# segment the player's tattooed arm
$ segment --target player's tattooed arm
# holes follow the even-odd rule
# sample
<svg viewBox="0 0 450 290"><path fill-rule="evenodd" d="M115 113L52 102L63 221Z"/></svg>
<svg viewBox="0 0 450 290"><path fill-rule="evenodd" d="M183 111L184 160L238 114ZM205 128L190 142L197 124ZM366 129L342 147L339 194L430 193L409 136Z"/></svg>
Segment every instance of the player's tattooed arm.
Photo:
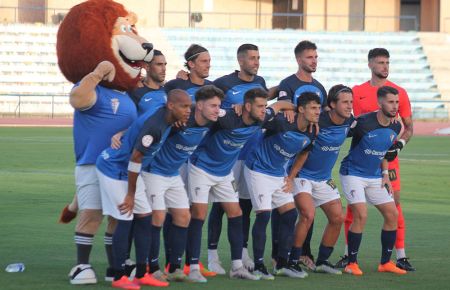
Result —
<svg viewBox="0 0 450 290"><path fill-rule="evenodd" d="M94 70L94 71L85 76L80 82L79 85L72 89L69 99L70 103L74 109L81 110L85 110L90 108L96 103L97 97L95 89L98 84L103 80L107 81L112 82L115 76L115 70L114 66L111 62L107 61L101 61Z"/></svg>
<svg viewBox="0 0 450 290"><path fill-rule="evenodd" d="M401 139L403 139L407 144L413 135L413 121L411 117L404 117L406 118L402 118L403 126L404 124L404 131L402 135L401 134Z"/></svg>

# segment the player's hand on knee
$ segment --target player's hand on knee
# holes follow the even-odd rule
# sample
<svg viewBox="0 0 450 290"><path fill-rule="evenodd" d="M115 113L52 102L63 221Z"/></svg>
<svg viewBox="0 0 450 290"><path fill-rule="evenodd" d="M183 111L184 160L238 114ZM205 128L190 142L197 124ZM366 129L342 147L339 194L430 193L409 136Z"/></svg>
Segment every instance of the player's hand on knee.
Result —
<svg viewBox="0 0 450 290"><path fill-rule="evenodd" d="M284 186L282 188L283 192L287 193L291 193L293 190L293 180L291 178L287 177L285 177L284 180Z"/></svg>
<svg viewBox="0 0 450 290"><path fill-rule="evenodd" d="M128 214L128 216L131 216L133 214L134 202L134 196L127 194L125 198L124 199L123 203L118 206L118 208L121 214L123 215Z"/></svg>

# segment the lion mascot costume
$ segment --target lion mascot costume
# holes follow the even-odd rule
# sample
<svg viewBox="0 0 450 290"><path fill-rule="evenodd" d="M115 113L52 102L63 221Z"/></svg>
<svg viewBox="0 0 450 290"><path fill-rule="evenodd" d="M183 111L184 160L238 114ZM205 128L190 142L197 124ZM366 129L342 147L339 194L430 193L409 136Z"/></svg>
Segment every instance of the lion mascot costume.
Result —
<svg viewBox="0 0 450 290"><path fill-rule="evenodd" d="M135 88L140 79L140 72L143 65L153 58L153 46L137 34L135 25L137 21L137 15L127 11L122 5L111 0L89 0L71 8L59 27L56 46L57 50L58 64L62 73L74 86L70 94L70 103L74 109L74 120L73 133L76 164L75 172L76 195L78 202L79 216L75 231L75 241L77 252L77 265L69 272L70 284L92 284L97 282L97 277L89 262L89 258L94 237L102 221L102 216L100 192L95 166L96 160L103 149L109 147L113 135L128 128L137 117L136 107L126 92ZM114 228L113 220L110 219L104 238L109 265L105 279L112 280L112 236Z"/></svg>

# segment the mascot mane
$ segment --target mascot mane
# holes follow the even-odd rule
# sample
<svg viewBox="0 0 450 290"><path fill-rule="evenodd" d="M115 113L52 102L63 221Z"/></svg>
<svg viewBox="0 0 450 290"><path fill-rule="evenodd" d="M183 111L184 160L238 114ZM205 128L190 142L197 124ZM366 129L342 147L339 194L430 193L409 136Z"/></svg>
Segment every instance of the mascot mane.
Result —
<svg viewBox="0 0 450 290"><path fill-rule="evenodd" d="M129 13L121 4L108 0L89 0L73 7L66 16L60 26L57 35L57 41L56 46L57 50L58 64L63 75L72 83L77 83L85 76L94 70L101 61L107 60L111 62L117 70L113 82L102 81L100 85L114 89L125 91L134 88L139 80L139 78L132 78L122 68L113 52L112 47L113 29L118 17L126 17Z"/></svg>

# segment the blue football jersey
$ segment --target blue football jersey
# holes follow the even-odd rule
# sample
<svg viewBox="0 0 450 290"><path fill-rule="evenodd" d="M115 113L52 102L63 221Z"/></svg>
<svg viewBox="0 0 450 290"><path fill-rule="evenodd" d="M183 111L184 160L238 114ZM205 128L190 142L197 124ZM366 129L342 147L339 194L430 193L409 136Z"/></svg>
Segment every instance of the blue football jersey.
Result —
<svg viewBox="0 0 450 290"><path fill-rule="evenodd" d="M241 150L256 131L261 130L262 125L274 117L274 112L272 108L267 108L264 122L257 122L247 126L243 121L242 116L238 117L233 110L223 110L224 113L212 127L210 132L190 158L192 164L202 169L208 173L215 176L225 176L229 174L238 157Z"/></svg>
<svg viewBox="0 0 450 290"><path fill-rule="evenodd" d="M391 123L385 127L379 124L377 117L377 112L373 112L361 116L357 118L357 124L353 131L353 136L350 150L348 154L343 160L341 164L340 171L341 175L351 175L366 178L381 178L381 163L387 151L395 141L401 130L401 125L399 122Z"/></svg>
<svg viewBox="0 0 450 290"><path fill-rule="evenodd" d="M355 120L352 116L344 121L344 123L340 125L335 125L330 118L329 112L325 111L321 113L319 120L319 133L309 154L307 159L298 175L299 177L311 180L318 181L328 180L331 179L332 170L338 157L340 149L346 138L351 130L351 126Z"/></svg>
<svg viewBox="0 0 450 290"><path fill-rule="evenodd" d="M225 109L232 108L233 105L238 104L242 105L244 102L244 95L249 89L260 88L268 91L264 78L257 76L254 77L253 81L249 82L240 79L238 76L239 71L236 71L228 75L223 76L217 79L213 82L215 86L223 90L225 94L225 98L222 102L221 107ZM245 160L248 155L260 142L262 138L262 131L260 130L255 132L255 133L242 149L239 155L238 160Z"/></svg>
<svg viewBox="0 0 450 290"><path fill-rule="evenodd" d="M327 94L322 84L315 79L311 82L305 82L301 80L294 74L286 78L281 81L278 88L278 100L287 100L291 102L297 106L297 100L300 95L304 92L309 92L316 93L320 98L322 106L323 107L327 106Z"/></svg>
<svg viewBox="0 0 450 290"><path fill-rule="evenodd" d="M73 129L75 159L77 165L92 165L96 163L96 159L103 150L110 146L112 136L121 131L126 130L137 117L136 107L127 93L105 88L101 86L96 86L95 90L97 99L94 105L88 109L84 110L75 110L74 114Z"/></svg>
<svg viewBox="0 0 450 290"><path fill-rule="evenodd" d="M225 93L225 97L221 105L222 108L227 109L232 108L232 105L237 104L243 104L244 100L244 94L249 90L255 88L259 88L267 90L266 84L264 79L259 76L255 76L253 80L250 82L245 81L239 78L238 75L239 71L236 71L228 75L223 76L217 79L212 83L219 88Z"/></svg>
<svg viewBox="0 0 450 290"><path fill-rule="evenodd" d="M288 122L282 113L276 116L273 121L269 122L265 125L266 131L264 138L257 148L249 155L245 162L246 166L251 170L263 173L272 176L281 177L286 175L286 166L288 162L300 152L304 150L310 150L311 146L309 146L314 140L314 134L309 132L309 128L304 132L299 131L297 125L297 120L293 123Z"/></svg>
<svg viewBox="0 0 450 290"><path fill-rule="evenodd" d="M111 178L119 180L128 180L128 164L134 148L144 155L142 163L142 167L148 166L162 145L169 134L172 126L165 121L165 117L167 110L165 106L153 114L145 113L136 120L129 128L121 139L122 143L119 149L108 148L103 151L98 158L96 163L97 167L102 173Z"/></svg>
<svg viewBox="0 0 450 290"><path fill-rule="evenodd" d="M177 78L170 81L165 84L165 90L167 94L172 90L175 89L180 89L184 90L188 93L191 98L192 102L195 103L195 95L196 93L202 86L207 85L214 84L210 81L205 79L203 85L199 85L192 83L190 79L186 80L181 79Z"/></svg>
<svg viewBox="0 0 450 290"><path fill-rule="evenodd" d="M134 91L130 93L131 99L132 98L136 105L138 110L138 115L141 116L145 112L150 111L156 112L160 108L166 104L167 100L166 92L163 86L158 89L153 89L145 86L140 88L139 88Z"/></svg>
<svg viewBox="0 0 450 290"><path fill-rule="evenodd" d="M193 110L185 127L179 129L177 128L173 128L171 133L162 147L148 167L143 168L144 171L164 176L175 176L179 175L179 169L188 159L196 149L209 130L211 123L205 126L198 126L195 120L195 110Z"/></svg>

